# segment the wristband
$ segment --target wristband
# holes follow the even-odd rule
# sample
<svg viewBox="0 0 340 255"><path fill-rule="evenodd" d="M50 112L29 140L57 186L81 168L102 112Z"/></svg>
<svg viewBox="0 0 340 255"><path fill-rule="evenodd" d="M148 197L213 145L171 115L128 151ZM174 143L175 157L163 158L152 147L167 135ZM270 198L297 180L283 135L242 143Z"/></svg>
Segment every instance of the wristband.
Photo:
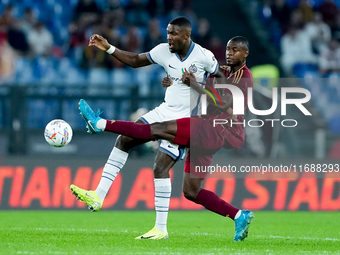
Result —
<svg viewBox="0 0 340 255"><path fill-rule="evenodd" d="M111 55L113 52L114 54L114 52L116 48L115 46L111 45L110 46L110 47L106 52Z"/></svg>

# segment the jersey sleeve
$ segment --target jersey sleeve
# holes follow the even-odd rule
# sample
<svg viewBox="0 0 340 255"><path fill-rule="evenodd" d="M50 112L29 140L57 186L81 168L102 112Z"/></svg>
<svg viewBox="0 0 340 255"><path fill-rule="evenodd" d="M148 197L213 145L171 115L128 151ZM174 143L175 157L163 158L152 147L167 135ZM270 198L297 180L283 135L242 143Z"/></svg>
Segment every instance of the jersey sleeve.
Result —
<svg viewBox="0 0 340 255"><path fill-rule="evenodd" d="M160 44L156 46L151 50L147 53L147 57L151 63L158 64L162 66L163 66L163 61L165 54L165 50L164 44Z"/></svg>
<svg viewBox="0 0 340 255"><path fill-rule="evenodd" d="M205 69L208 73L212 74L216 74L218 71L219 65L213 53L210 51L206 49L205 50L205 57L206 55L205 64Z"/></svg>

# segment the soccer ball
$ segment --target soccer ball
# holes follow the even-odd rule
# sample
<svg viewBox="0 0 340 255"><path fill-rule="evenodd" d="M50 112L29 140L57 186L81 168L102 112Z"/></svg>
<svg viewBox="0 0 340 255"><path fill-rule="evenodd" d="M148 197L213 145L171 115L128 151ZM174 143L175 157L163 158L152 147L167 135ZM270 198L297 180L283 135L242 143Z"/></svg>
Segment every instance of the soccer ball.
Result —
<svg viewBox="0 0 340 255"><path fill-rule="evenodd" d="M73 134L73 132L71 127L68 123L63 120L59 119L55 119L48 123L45 129L44 134L45 140L51 145L55 147L62 147L66 145L71 141Z"/></svg>

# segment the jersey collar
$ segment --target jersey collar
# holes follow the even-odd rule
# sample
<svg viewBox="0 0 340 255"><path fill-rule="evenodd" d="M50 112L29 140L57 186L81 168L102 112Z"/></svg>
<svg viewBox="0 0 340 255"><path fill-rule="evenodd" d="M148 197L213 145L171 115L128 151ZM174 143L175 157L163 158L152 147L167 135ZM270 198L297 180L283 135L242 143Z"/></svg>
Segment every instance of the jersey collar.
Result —
<svg viewBox="0 0 340 255"><path fill-rule="evenodd" d="M245 62L242 66L233 73L231 75L230 72L232 70L229 70L228 74L228 78L229 78L234 75L242 69L243 69L246 64Z"/></svg>
<svg viewBox="0 0 340 255"><path fill-rule="evenodd" d="M182 60L176 52L175 54L180 61L183 62L187 59L193 50L195 45L195 44L191 39L191 43L188 51L186 56L185 56Z"/></svg>

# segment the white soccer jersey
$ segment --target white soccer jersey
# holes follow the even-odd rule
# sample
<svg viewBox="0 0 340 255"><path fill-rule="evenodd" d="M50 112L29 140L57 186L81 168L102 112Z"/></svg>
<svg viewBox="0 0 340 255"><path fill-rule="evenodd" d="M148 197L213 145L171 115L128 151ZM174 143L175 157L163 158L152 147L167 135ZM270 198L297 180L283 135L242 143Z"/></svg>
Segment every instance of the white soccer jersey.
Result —
<svg viewBox="0 0 340 255"><path fill-rule="evenodd" d="M173 83L170 87L167 88L165 95L165 102L173 112L178 114L177 117L188 117L191 115L197 115L199 99L199 94L194 90L182 83L181 79L183 71L186 70L194 74L196 78L205 79L210 73L215 74L218 70L218 64L212 52L191 41L190 47L185 58L181 60L177 53L171 53L168 43L163 43L156 46L151 51L147 53L148 58L152 63L156 63L162 66L167 73L168 77L172 79Z"/></svg>

